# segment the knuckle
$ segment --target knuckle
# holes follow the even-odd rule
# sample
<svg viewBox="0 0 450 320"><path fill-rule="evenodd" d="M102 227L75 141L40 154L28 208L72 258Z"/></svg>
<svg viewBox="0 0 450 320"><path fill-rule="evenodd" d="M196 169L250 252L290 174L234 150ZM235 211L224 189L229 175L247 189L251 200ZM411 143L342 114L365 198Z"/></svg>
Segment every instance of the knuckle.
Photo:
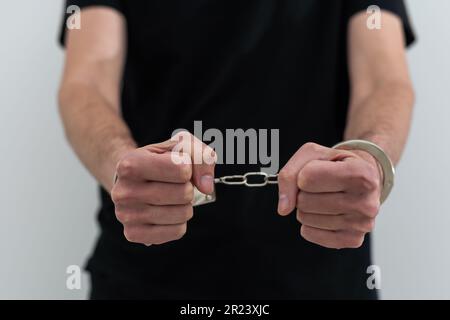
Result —
<svg viewBox="0 0 450 320"><path fill-rule="evenodd" d="M300 233L301 237L302 237L306 240L311 242L310 235L308 233L307 229L302 225L300 229Z"/></svg>
<svg viewBox="0 0 450 320"><path fill-rule="evenodd" d="M193 217L193 208L190 204L189 206L186 206L184 210L184 217L185 221L188 221L192 219Z"/></svg>
<svg viewBox="0 0 450 320"><path fill-rule="evenodd" d="M368 219L363 223L362 227L362 231L366 233L369 233L373 231L375 227L375 219Z"/></svg>
<svg viewBox="0 0 450 320"><path fill-rule="evenodd" d="M187 139L190 140L194 137L189 131L185 130L181 130L175 134L173 138L177 140L183 139Z"/></svg>
<svg viewBox="0 0 450 320"><path fill-rule="evenodd" d="M305 214L299 210L297 210L297 212L296 217L298 222L302 224L305 222Z"/></svg>
<svg viewBox="0 0 450 320"><path fill-rule="evenodd" d="M131 157L127 156L120 161L117 167L117 174L118 176L123 178L127 178L131 176L135 170L135 164Z"/></svg>
<svg viewBox="0 0 450 320"><path fill-rule="evenodd" d="M355 223L351 216L347 215L343 215L341 219L342 226L340 227L344 230L353 230L358 228L357 223Z"/></svg>
<svg viewBox="0 0 450 320"><path fill-rule="evenodd" d="M210 165L215 166L218 160L218 156L214 149L207 145L206 146L203 152L203 160L206 164Z"/></svg>
<svg viewBox="0 0 450 320"><path fill-rule="evenodd" d="M129 189L118 186L120 185L115 185L112 190L111 193L111 197L112 201L116 204L120 203L125 202L131 199L132 194Z"/></svg>
<svg viewBox="0 0 450 320"><path fill-rule="evenodd" d="M111 191L111 200L114 202L112 203L118 204L121 199L121 195L119 191L118 193L118 187L116 184Z"/></svg>
<svg viewBox="0 0 450 320"><path fill-rule="evenodd" d="M295 180L297 178L296 173L294 170L291 170L287 168L283 168L279 173L278 178L279 176L279 180L284 182L289 181Z"/></svg>
<svg viewBox="0 0 450 320"><path fill-rule="evenodd" d="M380 207L380 202L378 198L374 199L368 199L364 201L363 202L361 210L361 213L366 216L370 218L375 218L377 215L379 211Z"/></svg>
<svg viewBox="0 0 450 320"><path fill-rule="evenodd" d="M182 163L177 166L179 176L182 181L187 182L191 180L192 174L192 167L190 164L186 163Z"/></svg>
<svg viewBox="0 0 450 320"><path fill-rule="evenodd" d="M302 192L300 192L297 198L297 202L296 206L299 212L303 211L307 211L306 202L305 203L305 198L302 194Z"/></svg>
<svg viewBox="0 0 450 320"><path fill-rule="evenodd" d="M194 195L194 188L193 184L188 182L188 183L185 184L183 192L183 195L182 199L184 203L189 203L193 201Z"/></svg>
<svg viewBox="0 0 450 320"><path fill-rule="evenodd" d="M364 237L362 236L358 237L355 237L350 241L349 248L356 249L360 248L363 244L364 240Z"/></svg>
<svg viewBox="0 0 450 320"><path fill-rule="evenodd" d="M298 175L297 180L297 185L299 188L300 189L305 189L309 186L310 186L314 178L313 178L315 173L311 166L306 165L300 172Z"/></svg>
<svg viewBox="0 0 450 320"><path fill-rule="evenodd" d="M124 236L128 242L137 243L139 242L139 237L138 232L131 228L124 228Z"/></svg>
<svg viewBox="0 0 450 320"><path fill-rule="evenodd" d="M186 234L187 230L187 224L184 224L180 225L175 228L174 235L175 239L178 240L180 239Z"/></svg>
<svg viewBox="0 0 450 320"><path fill-rule="evenodd" d="M301 203L305 202L305 193L300 191L299 191L297 195L297 196L296 200L297 204L301 204Z"/></svg>
<svg viewBox="0 0 450 320"><path fill-rule="evenodd" d="M121 210L117 210L116 208L116 216L117 220L123 224L127 224L132 222L134 219L134 215L130 213L125 212Z"/></svg>
<svg viewBox="0 0 450 320"><path fill-rule="evenodd" d="M301 150L304 150L310 152L316 152L320 150L321 146L316 143L310 142L306 143L301 147Z"/></svg>
<svg viewBox="0 0 450 320"><path fill-rule="evenodd" d="M358 180L359 184L364 191L371 191L375 190L379 187L379 183L378 178L375 171L368 168L362 168L362 169L355 171L355 178Z"/></svg>
<svg viewBox="0 0 450 320"><path fill-rule="evenodd" d="M353 222L349 222L350 227L349 229L353 231L364 233L364 234L372 232L375 226L375 219L367 218L359 221Z"/></svg>
<svg viewBox="0 0 450 320"><path fill-rule="evenodd" d="M350 236L345 236L341 241L341 248L343 248L356 249L361 247L364 241L364 237L362 236L356 235L352 235Z"/></svg>

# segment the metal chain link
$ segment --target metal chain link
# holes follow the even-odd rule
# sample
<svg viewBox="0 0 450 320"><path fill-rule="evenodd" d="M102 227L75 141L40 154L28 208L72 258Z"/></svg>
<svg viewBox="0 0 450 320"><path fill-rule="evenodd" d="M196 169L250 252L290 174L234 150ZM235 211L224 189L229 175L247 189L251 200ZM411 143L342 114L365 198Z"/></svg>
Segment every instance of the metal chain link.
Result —
<svg viewBox="0 0 450 320"><path fill-rule="evenodd" d="M243 175L237 175L225 176L218 178L216 178L214 182L218 184L233 185L243 185L247 187L263 187L267 185L274 184L278 184L278 175L268 174L264 172L249 172ZM251 182L252 178L256 178L260 180L260 182Z"/></svg>

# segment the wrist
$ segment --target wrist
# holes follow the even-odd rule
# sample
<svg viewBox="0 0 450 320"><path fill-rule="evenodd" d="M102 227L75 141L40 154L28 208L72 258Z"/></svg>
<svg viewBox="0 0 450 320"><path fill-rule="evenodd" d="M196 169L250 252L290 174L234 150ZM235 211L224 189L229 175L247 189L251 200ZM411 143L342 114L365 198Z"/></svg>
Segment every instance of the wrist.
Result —
<svg viewBox="0 0 450 320"><path fill-rule="evenodd" d="M393 160L392 154L390 151L389 144L385 142L389 141L389 139L387 136L380 134L371 132L359 136L359 138L354 138L357 140L362 140L367 141L376 145L383 149L386 155L391 161L391 163L395 163L391 160ZM383 169L380 163L370 152L363 150L353 149L355 150L350 150L365 160L375 165L378 169L380 180L382 183L384 178ZM345 141L351 140L355 140L347 137Z"/></svg>
<svg viewBox="0 0 450 320"><path fill-rule="evenodd" d="M365 140L348 140L338 144L333 147L335 149L341 149L353 152L358 151L363 151L368 153L376 159L377 165L380 169L381 166L382 187L381 191L380 202L382 203L386 200L390 193L394 184L395 169L389 157L383 149L377 145L372 142ZM365 157L368 157L362 153L360 154L366 159L371 159Z"/></svg>
<svg viewBox="0 0 450 320"><path fill-rule="evenodd" d="M373 155L366 151L362 150L350 150L351 152L355 154L359 157L373 165L373 166L377 168L379 175L379 180L381 184L383 180L383 171L380 164L376 158Z"/></svg>

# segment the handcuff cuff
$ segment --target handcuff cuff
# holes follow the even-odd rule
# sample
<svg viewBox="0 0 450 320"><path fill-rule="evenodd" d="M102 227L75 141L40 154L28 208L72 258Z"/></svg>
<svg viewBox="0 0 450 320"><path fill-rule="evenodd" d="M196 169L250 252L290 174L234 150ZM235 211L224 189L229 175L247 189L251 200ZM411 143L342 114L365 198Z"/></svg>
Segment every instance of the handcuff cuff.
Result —
<svg viewBox="0 0 450 320"><path fill-rule="evenodd" d="M359 150L364 151L372 155L377 161L383 173L382 189L380 197L380 203L385 202L393 188L395 175L395 168L385 151L377 145L371 142L364 140L350 140L339 143L332 147L333 149L348 150ZM219 178L214 179L214 184L235 185L239 185L249 187L263 187L269 185L278 184L278 174L271 175L264 172L250 172L243 175L224 176ZM194 207L204 205L215 202L217 198L215 188L211 194L203 194L196 188L194 188L194 198L192 204ZM251 180L256 178L261 181L252 182Z"/></svg>

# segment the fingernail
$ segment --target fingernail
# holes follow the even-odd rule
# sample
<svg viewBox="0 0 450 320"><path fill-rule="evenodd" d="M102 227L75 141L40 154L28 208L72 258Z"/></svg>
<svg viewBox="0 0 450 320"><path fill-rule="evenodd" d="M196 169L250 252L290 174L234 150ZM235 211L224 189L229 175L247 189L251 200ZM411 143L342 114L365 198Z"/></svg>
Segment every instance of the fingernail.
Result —
<svg viewBox="0 0 450 320"><path fill-rule="evenodd" d="M289 202L288 198L285 194L281 194L279 195L278 212L280 214L282 214L286 213L287 208L288 210Z"/></svg>
<svg viewBox="0 0 450 320"><path fill-rule="evenodd" d="M214 179L211 175L206 175L201 177L201 181L200 182L202 187L207 193L211 193L213 191L213 187Z"/></svg>

